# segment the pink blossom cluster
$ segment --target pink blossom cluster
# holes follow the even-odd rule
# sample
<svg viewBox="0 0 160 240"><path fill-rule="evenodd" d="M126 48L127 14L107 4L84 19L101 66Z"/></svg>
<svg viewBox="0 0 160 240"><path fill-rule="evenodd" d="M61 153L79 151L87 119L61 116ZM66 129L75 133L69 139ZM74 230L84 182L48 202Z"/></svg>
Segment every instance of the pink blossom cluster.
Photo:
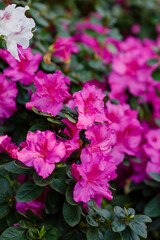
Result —
<svg viewBox="0 0 160 240"><path fill-rule="evenodd" d="M67 64L69 64L71 60L70 57L71 59L71 53L77 53L78 51L78 47L74 42L74 38L72 37L68 37L64 38L60 37L61 38L57 38L57 39L53 45L52 49L53 53L54 56L60 59L61 59L61 61Z"/></svg>
<svg viewBox="0 0 160 240"><path fill-rule="evenodd" d="M9 153L8 154L14 159L17 159L17 154L19 150L19 148L15 145L16 144L12 142L10 137L7 135L2 135L4 136L0 136L0 153L4 151Z"/></svg>
<svg viewBox="0 0 160 240"><path fill-rule="evenodd" d="M68 84L70 84L70 81L68 77L64 77L61 71L57 71L53 74L46 74L41 71L37 73L35 77L34 82L36 88L36 92L31 96L31 101L26 104L26 108L30 109L34 107L43 112L45 112L51 114L52 116L56 116L61 110L63 106L63 101L70 97Z"/></svg>
<svg viewBox="0 0 160 240"><path fill-rule="evenodd" d="M20 55L20 61L16 60L8 51L4 49L0 49L0 56L9 66L8 68L4 69L3 73L6 77L10 78L13 82L19 81L23 84L26 85L30 85L33 81L34 76L36 71L38 70L39 64L42 59L42 56L38 53L37 52L34 56L33 54L30 47L26 49L22 49L19 45L19 50L21 51L22 55Z"/></svg>
<svg viewBox="0 0 160 240"><path fill-rule="evenodd" d="M112 62L112 70L110 74L108 79L110 87L111 87L110 98L114 99L118 99L119 101L123 102L127 99L126 92L127 89L130 93L135 96L142 96L146 98L150 87L155 84L151 76L152 70L153 72L154 67L147 65L147 60L156 56L152 48L155 44L150 40L144 40L142 41L136 38L129 37L125 40L118 44L120 49L115 55Z"/></svg>
<svg viewBox="0 0 160 240"><path fill-rule="evenodd" d="M44 132L39 131L39 130L34 133L28 132L26 142L23 146L22 150L18 152L18 159L29 167L34 167L37 173L44 178L48 177L55 169L55 164L61 161L66 161L69 156L75 151L78 150L80 155L80 164L72 163L72 174L77 180L74 191L74 200L78 202L81 201L85 203L92 198L100 205L101 199L105 197L112 200L111 192L109 189L109 181L116 177L116 166L111 154L112 147L115 143L115 133L110 127L110 123L105 114L105 108L103 100L105 96L100 89L98 89L93 85L85 85L82 90L73 94L73 99L70 98L70 100L67 105L73 108L77 107L78 117L77 123L73 123L66 119L61 120L66 124L66 128L62 131L70 138L65 140L56 137L54 133L48 130ZM66 83L69 83L69 79L63 76L61 72L57 71L56 73L47 75L40 71L36 76L34 80L36 91L32 96L30 102L26 104L27 108L31 109L33 106L44 112L49 113L54 116L58 114L62 108L64 99L70 97ZM79 134L82 129L87 131L85 133L86 141L89 143L82 150L82 141Z"/></svg>
<svg viewBox="0 0 160 240"><path fill-rule="evenodd" d="M6 79L4 75L0 74L0 121L2 121L2 123L5 119L10 117L16 110L16 103L15 99L18 93L18 91L16 87L16 84Z"/></svg>

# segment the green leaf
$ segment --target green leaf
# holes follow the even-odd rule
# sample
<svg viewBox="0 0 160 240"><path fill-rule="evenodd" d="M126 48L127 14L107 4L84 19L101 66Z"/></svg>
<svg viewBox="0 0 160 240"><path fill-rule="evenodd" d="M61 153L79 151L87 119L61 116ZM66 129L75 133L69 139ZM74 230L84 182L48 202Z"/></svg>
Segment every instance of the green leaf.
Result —
<svg viewBox="0 0 160 240"><path fill-rule="evenodd" d="M127 210L127 214L130 215L135 215L135 210L132 208L128 208Z"/></svg>
<svg viewBox="0 0 160 240"><path fill-rule="evenodd" d="M115 207L114 208L114 212L117 217L122 217L123 219L126 215L125 214L125 212L121 207L117 206Z"/></svg>
<svg viewBox="0 0 160 240"><path fill-rule="evenodd" d="M51 229L45 233L44 238L43 236L42 240L58 240L60 236L60 234L57 228L53 228Z"/></svg>
<svg viewBox="0 0 160 240"><path fill-rule="evenodd" d="M16 198L18 202L29 202L35 199L39 196L40 196L40 195L44 189L44 187L40 187L35 184L32 179L26 182L18 189L17 193Z"/></svg>
<svg viewBox="0 0 160 240"><path fill-rule="evenodd" d="M46 20L42 17L39 16L35 18L36 23L43 27L48 27L49 25L48 21Z"/></svg>
<svg viewBox="0 0 160 240"><path fill-rule="evenodd" d="M34 227L33 224L34 223L32 223L28 220L20 220L19 223L19 227L26 229L29 229Z"/></svg>
<svg viewBox="0 0 160 240"><path fill-rule="evenodd" d="M126 228L122 233L121 231L122 240L140 240L139 236L134 232L130 229L128 228Z"/></svg>
<svg viewBox="0 0 160 240"><path fill-rule="evenodd" d="M9 212L9 208L7 203L3 203L5 204L1 204L0 207L0 219L4 218Z"/></svg>
<svg viewBox="0 0 160 240"><path fill-rule="evenodd" d="M149 217L145 215L135 215L133 220L137 222L144 222L149 223L147 222L152 222L152 219Z"/></svg>
<svg viewBox="0 0 160 240"><path fill-rule="evenodd" d="M160 204L160 196L157 196L151 200L146 206L144 210L144 212L147 216L152 217L156 217L160 216L160 206L159 208Z"/></svg>
<svg viewBox="0 0 160 240"><path fill-rule="evenodd" d="M110 229L108 229L105 233L104 240L122 240L122 239L119 233L114 232ZM126 240L128 240L127 238Z"/></svg>
<svg viewBox="0 0 160 240"><path fill-rule="evenodd" d="M89 228L87 231L86 237L87 235L87 240L94 240L92 239L96 240L99 240L99 234L97 229L95 228Z"/></svg>
<svg viewBox="0 0 160 240"><path fill-rule="evenodd" d="M41 63L42 69L46 71L47 72L52 73L50 72L55 72L56 70L56 65L54 64L50 64L50 65L45 63L43 60Z"/></svg>
<svg viewBox="0 0 160 240"><path fill-rule="evenodd" d="M50 125L45 123L39 123L34 125L29 129L28 133L30 131L34 133L38 130L43 131L45 131L49 129L50 127Z"/></svg>
<svg viewBox="0 0 160 240"><path fill-rule="evenodd" d="M51 187L58 192L62 194L64 194L66 190L67 186L67 184L61 179L56 179L54 178L50 184Z"/></svg>
<svg viewBox="0 0 160 240"><path fill-rule="evenodd" d="M78 122L76 120L69 115L68 114L64 114L64 115L70 122L74 123Z"/></svg>
<svg viewBox="0 0 160 240"><path fill-rule="evenodd" d="M119 232L123 231L126 227L126 224L123 222L117 219L118 220L114 220L112 223L112 230L115 232Z"/></svg>
<svg viewBox="0 0 160 240"><path fill-rule="evenodd" d="M27 233L27 240L29 238L31 240L37 240L39 236L39 230L35 228L32 228L28 230Z"/></svg>
<svg viewBox="0 0 160 240"><path fill-rule="evenodd" d="M156 65L154 64L158 63L158 59L151 58L151 60L150 58L147 62L147 65L149 66Z"/></svg>
<svg viewBox="0 0 160 240"><path fill-rule="evenodd" d="M25 235L25 231L22 229L18 227L9 227L11 228L7 228L2 234L0 238L0 240L22 240L26 239Z"/></svg>
<svg viewBox="0 0 160 240"><path fill-rule="evenodd" d="M92 226L94 227L98 227L99 223L98 225L98 221L97 223L89 214L86 218L87 223Z"/></svg>
<svg viewBox="0 0 160 240"><path fill-rule="evenodd" d="M132 220L128 222L128 224L132 231L134 232L138 235L144 238L147 238L147 235L146 226L139 222L140 223L135 222Z"/></svg>
<svg viewBox="0 0 160 240"><path fill-rule="evenodd" d="M53 191L50 191L47 195L45 202L45 210L46 214L54 214L58 211L59 201L59 194L55 191L51 190Z"/></svg>
<svg viewBox="0 0 160 240"><path fill-rule="evenodd" d="M49 177L45 178L45 179L38 175L37 172L34 172L33 177L33 179L36 185L40 186L44 186L48 185L52 182L53 178L53 174L52 173Z"/></svg>
<svg viewBox="0 0 160 240"><path fill-rule="evenodd" d="M157 126L160 127L160 119L159 118L155 118L154 120Z"/></svg>
<svg viewBox="0 0 160 240"><path fill-rule="evenodd" d="M152 77L154 80L159 82L160 80L160 65L159 67L155 69L152 73Z"/></svg>
<svg viewBox="0 0 160 240"><path fill-rule="evenodd" d="M40 239L41 238L42 238L46 232L44 225L39 232Z"/></svg>
<svg viewBox="0 0 160 240"><path fill-rule="evenodd" d="M10 198L12 193L11 194L11 189L9 183L7 179L1 176L0 179L0 187L1 185L0 190L0 204L5 202Z"/></svg>
<svg viewBox="0 0 160 240"><path fill-rule="evenodd" d="M73 193L74 187L69 186L68 188L67 186L67 189L65 193L66 200L69 204L74 206L78 204L73 200Z"/></svg>
<svg viewBox="0 0 160 240"><path fill-rule="evenodd" d="M5 164L4 168L9 172L17 174L30 175L33 173L33 169L29 168L26 166L26 168L19 167L16 163L15 165L15 161L12 161L12 162Z"/></svg>
<svg viewBox="0 0 160 240"><path fill-rule="evenodd" d="M63 240L84 240L85 239L86 240L86 237L84 233L81 232L83 231L73 230L75 231L70 231L63 236L62 239Z"/></svg>
<svg viewBox="0 0 160 240"><path fill-rule="evenodd" d="M160 173L150 172L149 174L151 178L153 178L155 181L160 182Z"/></svg>
<svg viewBox="0 0 160 240"><path fill-rule="evenodd" d="M69 226L73 227L77 225L80 221L81 217L81 212L82 210L80 206L72 206L66 202L64 202L63 209L63 215L66 222Z"/></svg>
<svg viewBox="0 0 160 240"><path fill-rule="evenodd" d="M107 48L111 53L116 54L117 52L117 48L115 47L116 46L110 43L108 43L107 46Z"/></svg>
<svg viewBox="0 0 160 240"><path fill-rule="evenodd" d="M104 209L101 209L101 215L107 220L111 220L112 215L111 214L108 210Z"/></svg>

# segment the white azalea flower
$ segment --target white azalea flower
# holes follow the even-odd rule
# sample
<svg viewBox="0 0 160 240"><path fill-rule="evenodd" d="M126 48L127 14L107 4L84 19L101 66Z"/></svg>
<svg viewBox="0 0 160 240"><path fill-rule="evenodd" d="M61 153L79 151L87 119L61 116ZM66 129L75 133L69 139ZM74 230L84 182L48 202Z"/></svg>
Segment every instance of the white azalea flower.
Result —
<svg viewBox="0 0 160 240"><path fill-rule="evenodd" d="M20 61L18 51L17 44L22 46L23 49L26 49L29 45L29 41L32 37L33 35L32 30L35 26L35 24L34 20L25 16L25 11L29 9L29 7L28 6L24 7L17 7L17 9L15 4L12 4L7 6L4 10L0 10L0 36L3 36L4 40L6 41L7 49L16 59Z"/></svg>

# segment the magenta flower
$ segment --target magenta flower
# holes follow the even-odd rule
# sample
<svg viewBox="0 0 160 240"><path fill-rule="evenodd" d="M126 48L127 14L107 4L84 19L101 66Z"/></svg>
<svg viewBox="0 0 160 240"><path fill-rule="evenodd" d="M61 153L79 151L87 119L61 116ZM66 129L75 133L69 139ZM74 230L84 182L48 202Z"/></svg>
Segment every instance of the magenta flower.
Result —
<svg viewBox="0 0 160 240"><path fill-rule="evenodd" d="M75 102L75 106L78 107L78 114L79 112L77 127L80 129L85 129L88 127L92 126L94 123L95 122L104 123L107 119L104 112L104 104L103 99L105 96L100 89L96 89L94 85L90 86L91 85L86 84L82 90L78 92L74 93L73 98L74 96Z"/></svg>
<svg viewBox="0 0 160 240"><path fill-rule="evenodd" d="M73 176L77 179L77 182L74 189L73 196L73 197L76 202L80 202L81 201L85 203L89 201L92 198L96 200L104 197L110 200L114 197L111 196L111 192L109 189L109 181L114 179L116 176L115 170L116 168L114 161L112 161L110 156L104 157L103 155L99 154L92 154L90 157L90 161L86 162L85 156L84 154L81 158L82 163L78 165L74 164L73 163L71 171Z"/></svg>
<svg viewBox="0 0 160 240"><path fill-rule="evenodd" d="M64 122L68 127L64 129L64 133L70 137L70 139L69 140L65 140L64 143L66 151L65 157L64 160L70 156L70 154L78 149L79 149L80 145L79 130L80 132L79 128L78 130L76 124L71 122L67 119L63 119L62 122Z"/></svg>
<svg viewBox="0 0 160 240"><path fill-rule="evenodd" d="M74 42L74 38L72 37L68 37L66 38L58 38L54 44L53 45L53 55L58 58L60 58L63 62L68 63L70 63L71 53L77 53L78 51L78 47Z"/></svg>
<svg viewBox="0 0 160 240"><path fill-rule="evenodd" d="M7 80L6 79L1 73L0 75L0 120L2 120L10 117L16 110L16 104L15 99L17 95L18 91L16 87L16 84Z"/></svg>
<svg viewBox="0 0 160 240"><path fill-rule="evenodd" d="M114 145L116 140L116 138L114 130L110 129L110 127L104 124L96 124L98 125L94 125L91 127L85 132L86 138L91 140L91 144L87 145L82 151L81 156L82 158L82 154L85 155L86 158L90 159L90 156L88 155L92 155L94 153L100 153L104 156L107 156L111 151L112 145Z"/></svg>
<svg viewBox="0 0 160 240"><path fill-rule="evenodd" d="M136 156L137 151L141 143L142 138L143 128L137 118L138 114L136 110L131 110L129 105L127 104L122 104L116 105L112 104L108 101L106 105L107 109L106 114L107 118L112 122L110 128L114 130L116 134L116 144L113 149L113 157L117 165L121 162L123 161L125 154Z"/></svg>
<svg viewBox="0 0 160 240"><path fill-rule="evenodd" d="M155 172L160 173L160 129L150 129L146 134L145 138L146 136L147 143L144 144L143 147L144 150L149 159L150 159L147 164L146 169L147 175L150 172Z"/></svg>
<svg viewBox="0 0 160 240"><path fill-rule="evenodd" d="M29 132L27 136L26 143L26 147L25 147L17 154L18 156L18 160L23 162L23 163L29 167L33 167L35 168L37 173L44 178L46 178L52 173L55 168L55 163L60 162L65 155L65 147L63 143L61 142L57 142L56 138L54 133L48 130L44 132L38 130L34 133Z"/></svg>
<svg viewBox="0 0 160 240"><path fill-rule="evenodd" d="M15 145L16 144L12 142L10 137L7 136L9 135L2 135L4 136L0 136L0 153L4 151L8 152L8 153L10 156L11 157L14 159L17 159L17 154L19 150L19 148Z"/></svg>
<svg viewBox="0 0 160 240"><path fill-rule="evenodd" d="M20 46L19 49L21 52L23 56L20 55L20 61L16 60L8 51L4 49L0 49L0 54L1 58L5 60L9 65L9 67L8 68L4 70L4 75L9 78L13 81L20 81L22 84L27 85L31 84L35 75L35 73L38 69L40 61L42 60L42 56L38 53L37 52L34 56L31 50L31 48L23 49Z"/></svg>
<svg viewBox="0 0 160 240"><path fill-rule="evenodd" d="M56 116L61 110L63 106L63 101L71 96L68 91L69 91L69 87L65 84L70 84L70 81L68 77L64 77L61 71L57 71L53 74L46 74L41 71L39 72L38 72L34 80L34 82L36 87L36 91L31 97L31 101L25 104L28 109L30 109L34 107L43 112L49 113L53 116Z"/></svg>
<svg viewBox="0 0 160 240"><path fill-rule="evenodd" d="M151 41L144 41L142 42L138 39L132 37L128 37L124 42L119 43L120 48L120 52L114 56L113 61L113 66L112 64L113 69L109 77L109 82L111 89L110 98L119 99L117 100L125 99L124 95L127 88L128 88L129 92L135 96L141 95L145 96L148 90L153 83L151 76L152 70L153 72L154 67L148 66L146 61L153 58L157 55L153 52L152 47L156 44Z"/></svg>

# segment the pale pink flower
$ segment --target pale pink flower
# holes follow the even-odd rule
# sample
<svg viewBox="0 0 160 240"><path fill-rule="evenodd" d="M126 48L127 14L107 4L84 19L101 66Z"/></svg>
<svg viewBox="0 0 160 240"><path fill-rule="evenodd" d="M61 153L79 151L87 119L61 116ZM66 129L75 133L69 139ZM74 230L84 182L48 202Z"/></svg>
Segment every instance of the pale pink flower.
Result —
<svg viewBox="0 0 160 240"><path fill-rule="evenodd" d="M0 55L2 59L6 61L9 65L10 66L3 71L5 76L9 78L13 81L20 81L22 84L27 85L31 84L33 81L35 74L35 73L38 69L40 61L42 60L42 56L38 53L37 52L34 56L30 48L25 49L25 50L20 47L18 49L20 50L24 57L20 56L20 62L13 57L8 51L4 49L0 49Z"/></svg>
<svg viewBox="0 0 160 240"><path fill-rule="evenodd" d="M2 34L7 45L7 49L16 59L20 61L18 51L21 52L17 49L17 45L21 45L23 49L26 49L29 45L29 41L32 37L33 35L32 30L35 26L35 21L31 18L27 18L25 15L25 10L26 12L29 8L28 6L22 7L16 7L15 3L7 6L4 10L0 10L0 37Z"/></svg>
<svg viewBox="0 0 160 240"><path fill-rule="evenodd" d="M63 76L62 72L61 71L57 71L53 74L46 74L41 71L39 72L38 72L34 80L34 83L36 87L36 91L31 97L31 101L25 104L28 109L30 109L33 107L37 108L40 111L44 112L49 113L53 116L56 116L61 110L63 106L63 101L70 97L69 91L69 87L65 84L70 84L70 81L68 77Z"/></svg>
<svg viewBox="0 0 160 240"><path fill-rule="evenodd" d="M104 104L103 99L105 96L100 89L96 89L94 85L90 86L91 85L86 84L82 90L73 94L73 96L75 100L75 106L78 107L78 114L79 112L77 127L80 129L85 129L88 127L92 126L94 123L95 122L103 123L108 120L107 119L105 116L104 109Z"/></svg>
<svg viewBox="0 0 160 240"><path fill-rule="evenodd" d="M37 173L44 178L46 178L54 171L55 167L55 163L60 162L65 155L65 147L63 143L64 142L57 142L56 138L54 133L48 130L44 132L38 130L34 133L29 132L27 135L26 143L26 147L21 150L17 155L18 155L18 160L23 162L23 163L29 167L33 167L35 168Z"/></svg>
<svg viewBox="0 0 160 240"><path fill-rule="evenodd" d="M2 120L10 117L16 110L16 104L15 99L17 95L18 91L16 87L16 84L7 80L6 79L1 73L0 76L0 119L2 119Z"/></svg>
<svg viewBox="0 0 160 240"><path fill-rule="evenodd" d="M90 157L90 161L86 162L85 156L84 154L81 158L82 163L78 165L74 164L73 163L71 171L73 176L77 179L77 182L74 188L73 197L76 202L80 202L81 201L85 203L87 203L91 198L95 199L96 202L100 197L100 199L104 197L110 200L113 198L109 189L109 181L114 179L116 176L115 170L116 168L114 161L113 160L112 161L110 156L104 157L103 155L99 154L92 154Z"/></svg>

